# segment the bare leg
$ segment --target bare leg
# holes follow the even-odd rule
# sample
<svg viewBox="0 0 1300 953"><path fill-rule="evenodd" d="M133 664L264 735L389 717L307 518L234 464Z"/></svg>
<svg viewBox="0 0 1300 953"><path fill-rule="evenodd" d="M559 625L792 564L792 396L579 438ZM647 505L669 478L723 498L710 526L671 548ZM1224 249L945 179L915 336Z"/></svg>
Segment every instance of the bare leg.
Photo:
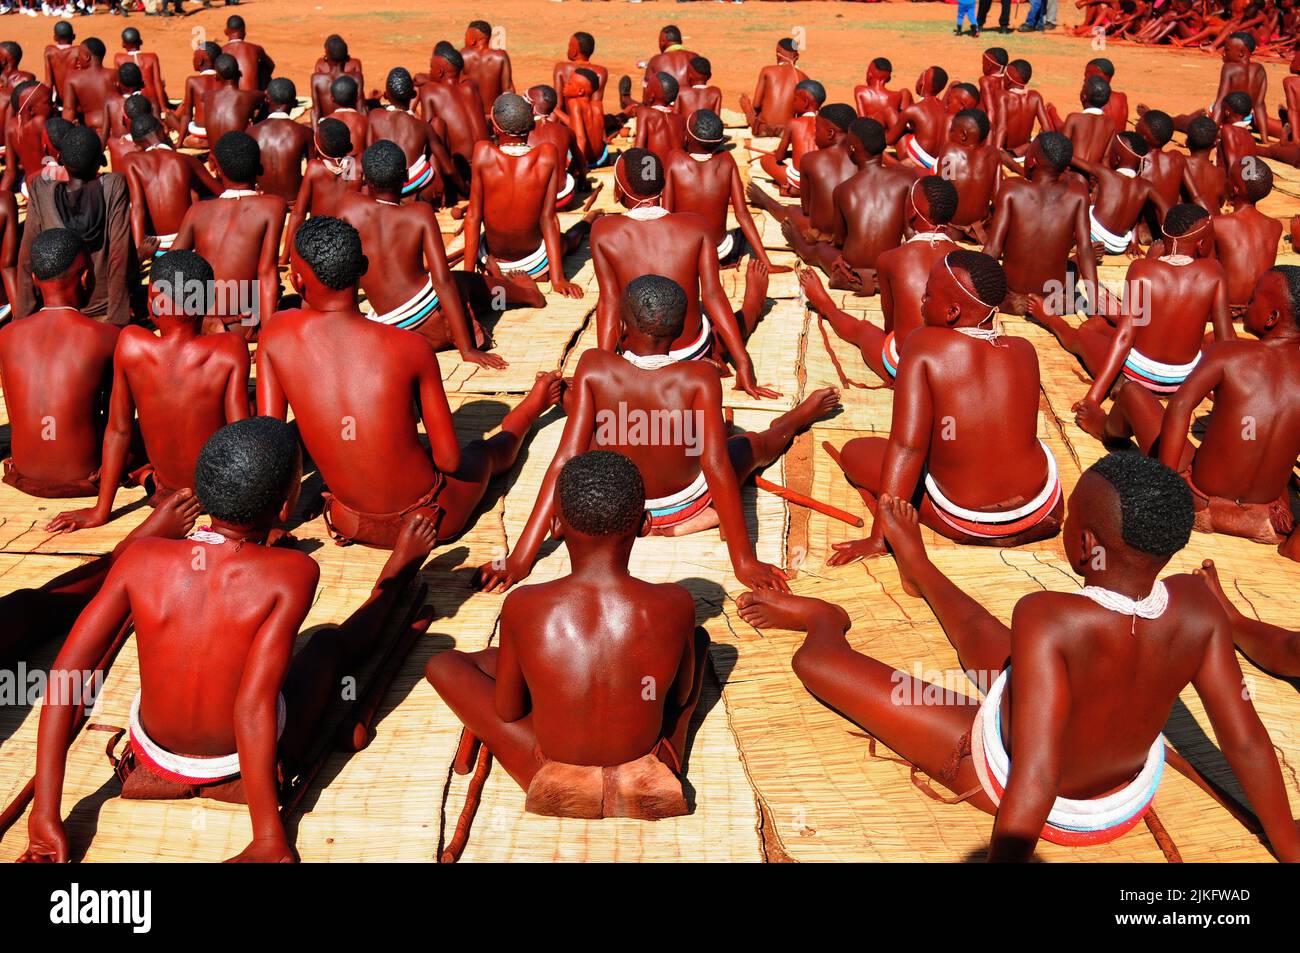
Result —
<svg viewBox="0 0 1300 953"><path fill-rule="evenodd" d="M751 257L746 267L745 295L741 309L735 313L745 341L752 334L766 306L770 278L768 266L756 257Z"/></svg>
<svg viewBox="0 0 1300 953"><path fill-rule="evenodd" d="M439 539L446 541L461 533L481 501L490 479L512 468L527 435L542 413L559 402L563 383L561 370L538 374L531 391L504 417L500 432L485 440L472 441L462 449L460 466L456 472L447 476L447 484L437 500L444 511L438 530Z"/></svg>
<svg viewBox="0 0 1300 953"><path fill-rule="evenodd" d="M728 452L738 480L743 481L757 471L767 467L782 455L799 432L816 421L831 416L840 405L840 394L838 388L826 387L813 392L792 410L776 418L768 429L761 432L736 434L728 440Z"/></svg>
<svg viewBox="0 0 1300 953"><path fill-rule="evenodd" d="M790 186L786 172L787 166L783 163L778 163L772 154L762 154L759 160L761 169L775 181L783 194L788 195L795 194L795 190Z"/></svg>
<svg viewBox="0 0 1300 953"><path fill-rule="evenodd" d="M965 671L976 678L979 684L988 688L1010 658L1010 629L945 576L928 558L919 530L918 513L911 503L885 495L879 502L878 516L883 522L885 536L894 554L904 587L911 594L923 598L931 607L957 653Z"/></svg>
<svg viewBox="0 0 1300 953"><path fill-rule="evenodd" d="M288 719L280 744L280 752L288 764L296 766L305 762L319 734L321 717L331 703L343 680L349 678L373 649L402 592L407 588L436 543L436 526L423 515L416 514L408 518L367 600L339 626L324 628L313 635L307 645L294 657L283 687Z"/></svg>
<svg viewBox="0 0 1300 953"><path fill-rule="evenodd" d="M1077 328L1073 327L1063 318L1046 311L1042 314L1029 314L1030 319L1042 325L1055 336L1065 350L1079 358L1088 372L1095 376L1104 365L1113 343L1114 331L1103 318L1090 318Z"/></svg>
<svg viewBox="0 0 1300 953"><path fill-rule="evenodd" d="M1292 631L1245 616L1227 596L1222 587L1214 562L1206 558L1195 574L1202 579L1224 609L1232 625L1235 644L1244 654L1261 667L1278 676L1291 678L1300 677L1300 632Z"/></svg>
<svg viewBox="0 0 1300 953"><path fill-rule="evenodd" d="M840 339L857 347L861 353L863 360L874 373L887 384L892 386L894 379L885 368L883 357L883 350L887 333L869 320L856 318L837 308L828 308L820 315L828 321L835 333Z"/></svg>
<svg viewBox="0 0 1300 953"><path fill-rule="evenodd" d="M592 224L606 213L598 210L591 210L586 213L583 218L562 233L561 242L564 256L574 253L580 246L583 240L589 235Z"/></svg>
<svg viewBox="0 0 1300 953"><path fill-rule="evenodd" d="M767 430L755 433L740 433L729 438L727 446L731 463L739 482L743 482L756 472L768 466L782 455L799 432L816 421L830 415L841 403L838 389L829 387L815 391L792 410L778 417ZM719 521L716 509L711 507L676 525L654 531L655 535L675 537L688 535L716 527Z"/></svg>
<svg viewBox="0 0 1300 953"><path fill-rule="evenodd" d="M766 590L742 593L737 602L742 619L759 629L780 628L807 632L807 638L792 659L793 670L811 694L862 728L953 792L963 794L980 787L969 755L954 763L954 754L972 726L979 706L975 699L939 691L944 704L934 704L935 688L850 647L844 634L851 622L841 608L817 600ZM996 809L981 791L969 799L970 803L991 814Z"/></svg>
<svg viewBox="0 0 1300 953"><path fill-rule="evenodd" d="M832 287L837 287L835 281L837 277L832 271L832 265L840 256L840 250L835 246L827 242L819 242L813 243L806 240L791 220L787 219L781 226L783 234L798 257L806 263L820 268L832 281Z"/></svg>
<svg viewBox="0 0 1300 953"><path fill-rule="evenodd" d="M767 194L756 184L751 182L747 188L746 193L749 203L759 208L776 219L780 222L790 221L799 229L806 228L809 221L798 204L787 205L779 202Z"/></svg>
<svg viewBox="0 0 1300 953"><path fill-rule="evenodd" d="M497 649L491 648L479 652L469 653L451 649L429 659L425 670L426 678L472 735L484 743L509 774L526 792L539 766L535 753L536 739L530 714L516 722L505 722L496 713L494 697Z"/></svg>

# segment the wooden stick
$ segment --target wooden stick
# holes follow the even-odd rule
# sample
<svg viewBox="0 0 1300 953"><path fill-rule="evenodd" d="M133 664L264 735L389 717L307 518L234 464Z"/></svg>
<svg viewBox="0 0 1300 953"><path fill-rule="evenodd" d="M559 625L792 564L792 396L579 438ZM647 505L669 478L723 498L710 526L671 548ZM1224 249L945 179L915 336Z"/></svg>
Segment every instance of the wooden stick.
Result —
<svg viewBox="0 0 1300 953"><path fill-rule="evenodd" d="M1163 824L1158 817L1153 805L1146 812L1143 817L1145 824L1163 853L1167 862L1174 863L1182 863L1183 859L1176 845Z"/></svg>
<svg viewBox="0 0 1300 953"><path fill-rule="evenodd" d="M855 527L862 527L864 523L863 519L848 512L767 480L760 476L755 476L754 481L756 486L790 502L813 510L822 514L836 519Z"/></svg>
<svg viewBox="0 0 1300 953"><path fill-rule="evenodd" d="M35 794L36 775L34 774L26 784L0 815L0 837L23 815ZM117 635L93 670L96 675L100 675L111 666L133 629L132 619L129 615ZM82 696L74 710L73 722L69 733L68 744L70 745L89 719L85 698Z"/></svg>
<svg viewBox="0 0 1300 953"><path fill-rule="evenodd" d="M367 686L341 724L338 735L341 746L346 750L355 751L363 750L373 738L373 723L385 693L418 640L426 633L435 616L434 607L423 604L428 592L428 585L420 585L400 630L377 665Z"/></svg>
<svg viewBox="0 0 1300 953"><path fill-rule="evenodd" d="M470 773L475 763L480 744L479 739L470 732L468 728L463 728L460 737L456 753L453 762L453 771L457 774L463 776Z"/></svg>
<svg viewBox="0 0 1300 953"><path fill-rule="evenodd" d="M491 764L491 753L486 745L480 745L474 773L470 780L465 801L452 838L440 856L440 863L457 863L466 846L471 827L481 801L482 791L489 773Z"/></svg>

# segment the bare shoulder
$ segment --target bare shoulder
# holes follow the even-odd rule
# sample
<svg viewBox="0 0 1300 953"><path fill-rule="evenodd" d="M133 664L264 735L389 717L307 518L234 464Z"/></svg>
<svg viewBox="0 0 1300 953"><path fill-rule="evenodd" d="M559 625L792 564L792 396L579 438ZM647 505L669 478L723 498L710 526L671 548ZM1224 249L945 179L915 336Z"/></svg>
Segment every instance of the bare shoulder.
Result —
<svg viewBox="0 0 1300 953"><path fill-rule="evenodd" d="M653 595L652 607L655 612L671 616L674 623L685 619L693 629L695 616L695 605L694 598L686 588L676 583L645 583Z"/></svg>

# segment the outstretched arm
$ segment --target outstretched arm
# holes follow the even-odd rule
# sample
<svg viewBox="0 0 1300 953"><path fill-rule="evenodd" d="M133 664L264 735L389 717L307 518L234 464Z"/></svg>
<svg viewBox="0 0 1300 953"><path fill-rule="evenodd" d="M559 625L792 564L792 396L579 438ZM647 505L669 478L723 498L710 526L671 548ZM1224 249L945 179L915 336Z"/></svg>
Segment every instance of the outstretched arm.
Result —
<svg viewBox="0 0 1300 953"><path fill-rule="evenodd" d="M1300 834L1292 817L1286 788L1272 742L1253 705L1235 652L1231 627L1225 615L1219 612L1213 622L1214 630L1202 664L1192 683L1204 706L1219 745L1257 815L1277 858L1285 862L1300 862Z"/></svg>
<svg viewBox="0 0 1300 953"><path fill-rule="evenodd" d="M716 250L705 237L700 243L699 266L701 304L731 357L736 369L736 388L756 398L779 398L779 393L769 388L761 388L756 383L752 362L745 346L738 322L722 287Z"/></svg>
<svg viewBox="0 0 1300 953"><path fill-rule="evenodd" d="M729 457L727 426L722 414L722 392L720 378L711 372L703 375L703 385L693 399L692 412L703 425L701 468L706 479L736 577L745 587L753 589L773 588L789 591L783 570L758 561L746 526L740 498L739 480Z"/></svg>
<svg viewBox="0 0 1300 953"><path fill-rule="evenodd" d="M617 350L622 338L623 330L619 304L621 293L617 274L602 242L591 240L590 245L594 270L598 281L598 299L596 312L597 328L597 347L612 352Z"/></svg>
<svg viewBox="0 0 1300 953"><path fill-rule="evenodd" d="M252 825L252 842L233 861L287 862L296 859L284 829L278 804L276 774L278 738L278 697L292 658L294 640L311 604L319 577L319 569L311 562L301 572L303 578L294 580L278 598L270 614L260 627L249 650L235 700L234 721L237 753Z"/></svg>
<svg viewBox="0 0 1300 953"><path fill-rule="evenodd" d="M481 566L476 575L476 585L483 592L503 592L529 575L536 561L539 549L549 531L554 503L555 489L560 471L568 460L587 450L591 445L595 428L595 403L585 378L584 360L580 360L571 390L573 397L557 451L544 477L533 508L524 529L509 556L503 560L499 558Z"/></svg>
<svg viewBox="0 0 1300 953"><path fill-rule="evenodd" d="M448 330L461 357L465 361L498 370L508 366L507 362L499 356L485 353L476 347L471 333L468 319L456 284L452 276L439 226L432 208L426 205L427 213L424 217L423 249L426 268L445 317Z"/></svg>
<svg viewBox="0 0 1300 953"><path fill-rule="evenodd" d="M989 853L990 862L1029 861L1059 791L1064 730L1070 711L1070 685L1065 660L1043 623L1048 622L1034 607L1034 600L1020 602L1013 613L1011 640L1012 647L1011 694L1017 709L1033 715L1011 718L1011 749L1016 753L996 818Z"/></svg>
<svg viewBox="0 0 1300 953"><path fill-rule="evenodd" d="M1179 470L1195 408L1216 388L1222 379L1222 366L1216 347L1212 346L1205 353L1204 357L1169 400L1164 413L1159 441L1160 449L1160 461L1172 469Z"/></svg>
<svg viewBox="0 0 1300 953"><path fill-rule="evenodd" d="M436 353L427 341L420 340L421 360L418 384L422 418L431 446L433 465L444 474L455 473L459 468L462 457L449 404L442 381Z"/></svg>

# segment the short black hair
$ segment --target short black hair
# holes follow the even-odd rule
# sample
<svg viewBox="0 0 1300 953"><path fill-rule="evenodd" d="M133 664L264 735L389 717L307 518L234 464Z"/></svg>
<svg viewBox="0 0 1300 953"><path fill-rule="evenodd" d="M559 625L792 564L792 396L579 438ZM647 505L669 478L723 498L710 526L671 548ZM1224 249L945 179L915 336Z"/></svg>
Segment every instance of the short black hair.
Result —
<svg viewBox="0 0 1300 953"><path fill-rule="evenodd" d="M202 318L211 312L215 277L211 264L194 250L168 250L156 259L150 267L150 290L163 295L170 303L170 315Z"/></svg>
<svg viewBox="0 0 1300 953"><path fill-rule="evenodd" d="M804 90L807 93L814 99L819 107L824 104L827 96L826 90L822 83L811 79L807 79L798 83L795 88Z"/></svg>
<svg viewBox="0 0 1300 953"><path fill-rule="evenodd" d="M629 282L624 292L624 299L630 322L638 330L651 337L674 339L682 333L688 303L685 290L673 279L657 274L647 274L638 277Z"/></svg>
<svg viewBox="0 0 1300 953"><path fill-rule="evenodd" d="M1008 284L1002 265L994 258L981 252L965 249L957 249L947 255L946 261L950 269L961 269L968 274L980 301L990 307L998 307L1008 294Z"/></svg>
<svg viewBox="0 0 1300 953"><path fill-rule="evenodd" d="M670 105L676 100L679 90L679 84L674 76L665 72L658 72L656 75L660 85L665 103Z"/></svg>
<svg viewBox="0 0 1300 953"><path fill-rule="evenodd" d="M1197 223L1209 217L1209 212L1201 206L1194 204L1182 203L1172 207L1166 215L1162 227L1165 234L1171 237L1178 237L1186 234L1195 227Z"/></svg>
<svg viewBox="0 0 1300 953"><path fill-rule="evenodd" d="M1253 110L1253 101L1248 93L1241 91L1234 91L1223 97L1222 103L1227 109L1243 118L1251 114Z"/></svg>
<svg viewBox="0 0 1300 953"><path fill-rule="evenodd" d="M884 152L886 145L886 135L882 124L873 119L858 117L851 122L847 133L857 139L871 156L879 155Z"/></svg>
<svg viewBox="0 0 1300 953"><path fill-rule="evenodd" d="M151 113L147 112L132 118L130 126L130 134L134 142L139 142L150 135L161 130L161 124Z"/></svg>
<svg viewBox="0 0 1300 953"><path fill-rule="evenodd" d="M982 109L973 108L959 111L954 118L954 121L960 119L968 119L976 125L979 135L979 139L982 143L990 133L991 125L988 116Z"/></svg>
<svg viewBox="0 0 1300 953"><path fill-rule="evenodd" d="M630 190L636 197L647 198L659 195L665 187L665 172L662 159L650 150L634 147L623 152L619 158L623 168L624 178Z"/></svg>
<svg viewBox="0 0 1300 953"><path fill-rule="evenodd" d="M339 34L331 34L324 42L324 48L327 58L335 62L345 61L349 59L349 50L346 42Z"/></svg>
<svg viewBox="0 0 1300 953"><path fill-rule="evenodd" d="M61 146L68 131L73 128L74 124L60 116L53 116L45 121L46 136L53 147L61 152Z"/></svg>
<svg viewBox="0 0 1300 953"><path fill-rule="evenodd" d="M227 177L237 182L246 183L255 181L260 165L260 147L253 137L241 131L233 131L223 134L214 147L213 153L218 165Z"/></svg>
<svg viewBox="0 0 1300 953"><path fill-rule="evenodd" d="M83 247L82 241L73 231L63 228L48 228L43 230L33 239L30 250L31 269L34 277L39 280L49 280L60 277L66 273Z"/></svg>
<svg viewBox="0 0 1300 953"><path fill-rule="evenodd" d="M379 140L363 152L361 159L362 168L367 181L379 189L400 189L406 180L407 166L405 155L400 146L389 140Z"/></svg>
<svg viewBox="0 0 1300 953"><path fill-rule="evenodd" d="M201 47L211 62L215 64L215 60L221 53L221 49L220 45L212 41L205 41Z"/></svg>
<svg viewBox="0 0 1300 953"><path fill-rule="evenodd" d="M54 25L53 32L54 37L59 40L64 41L72 40L74 37L74 29L71 22L64 20L60 20Z"/></svg>
<svg viewBox="0 0 1300 953"><path fill-rule="evenodd" d="M1203 115L1191 120L1188 124L1186 132L1186 142L1189 149L1198 151L1210 148L1214 145L1219 133L1218 127L1211 117Z"/></svg>
<svg viewBox="0 0 1300 953"><path fill-rule="evenodd" d="M1140 158L1144 157L1149 153L1150 147L1146 140L1138 133L1131 131L1126 131L1117 133L1116 137L1124 142L1128 148Z"/></svg>
<svg viewBox="0 0 1300 953"><path fill-rule="evenodd" d="M675 25L670 24L662 28L660 33L672 43L682 43L682 36L679 28Z"/></svg>
<svg viewBox="0 0 1300 953"><path fill-rule="evenodd" d="M481 19L472 21L468 25L468 29L478 32L485 37L490 39L492 35L492 26L486 21Z"/></svg>
<svg viewBox="0 0 1300 953"><path fill-rule="evenodd" d="M503 92L496 100L492 107L492 113L495 123L504 134L516 136L526 136L534 127L533 109L531 103L523 97L509 92Z"/></svg>
<svg viewBox="0 0 1300 953"><path fill-rule="evenodd" d="M936 95L942 91L948 84L948 74L941 66L933 66L930 68L931 78L931 94Z"/></svg>
<svg viewBox="0 0 1300 953"><path fill-rule="evenodd" d="M690 59L689 64L690 68L706 79L711 78L712 72L710 60L705 57L700 55L696 55Z"/></svg>
<svg viewBox="0 0 1300 953"><path fill-rule="evenodd" d="M1083 89L1083 97L1089 106L1099 108L1105 106L1111 98L1111 88L1109 83L1103 78L1099 76L1092 76L1085 81Z"/></svg>
<svg viewBox="0 0 1300 953"><path fill-rule="evenodd" d="M1291 316L1296 326L1300 329L1300 267L1289 265L1277 265L1271 270L1280 273L1287 284L1290 298Z"/></svg>
<svg viewBox="0 0 1300 953"><path fill-rule="evenodd" d="M847 132L857 116L856 110L850 105L843 103L832 103L822 107L818 112L819 117L824 118L842 132Z"/></svg>
<svg viewBox="0 0 1300 953"><path fill-rule="evenodd" d="M793 38L785 37L778 41L777 46L785 51L794 52L798 52L798 48Z"/></svg>
<svg viewBox="0 0 1300 953"><path fill-rule="evenodd" d="M872 65L879 71L893 74L893 63L886 57L877 57L872 60Z"/></svg>
<svg viewBox="0 0 1300 953"><path fill-rule="evenodd" d="M1166 113L1160 110L1151 109L1146 112L1142 118L1147 128L1159 146L1163 146L1171 140L1174 132L1174 124L1172 118Z"/></svg>
<svg viewBox="0 0 1300 953"><path fill-rule="evenodd" d="M225 24L227 29L238 31L242 31L246 29L246 25L242 16L236 15L229 15Z"/></svg>
<svg viewBox="0 0 1300 953"><path fill-rule="evenodd" d="M579 532L591 536L613 536L635 532L643 520L645 497L644 482L636 465L625 455L609 450L592 450L571 458L564 464L557 481L559 504L564 517L571 526Z"/></svg>
<svg viewBox="0 0 1300 953"><path fill-rule="evenodd" d="M453 67L456 72L460 72L464 67L464 60L460 52L453 47L439 47L435 54Z"/></svg>
<svg viewBox="0 0 1300 953"><path fill-rule="evenodd" d="M530 97L535 94L541 100L544 107L548 112L553 111L558 103L558 95L555 88L548 84L539 84L529 88Z"/></svg>
<svg viewBox="0 0 1300 953"><path fill-rule="evenodd" d="M1247 48L1250 53L1255 52L1257 46L1256 41L1253 35L1247 32L1235 32L1229 35L1228 40L1230 41L1234 39L1241 41Z"/></svg>
<svg viewBox="0 0 1300 953"><path fill-rule="evenodd" d="M341 290L354 286L365 271L367 265L358 231L351 225L340 219L328 216L313 216L301 225L295 235L295 249L320 282L330 289Z"/></svg>
<svg viewBox="0 0 1300 953"><path fill-rule="evenodd" d="M1120 509L1121 536L1125 544L1142 553L1162 558L1171 556L1186 546L1190 538L1194 519L1193 497L1187 484L1176 472L1155 459L1141 453L1110 453L1087 470L1106 480L1115 490Z"/></svg>
<svg viewBox="0 0 1300 953"><path fill-rule="evenodd" d="M984 50L984 55L999 65L1005 67L1009 61L1009 55L1006 49L1001 47L991 47Z"/></svg>
<svg viewBox="0 0 1300 953"><path fill-rule="evenodd" d="M219 77L225 80L232 80L238 78L240 71L238 62L231 54L222 53L213 59L213 67Z"/></svg>
<svg viewBox="0 0 1300 953"><path fill-rule="evenodd" d="M81 45L87 49L96 59L102 62L107 52L106 46L101 39L92 36L82 41Z"/></svg>
<svg viewBox="0 0 1300 953"><path fill-rule="evenodd" d="M74 125L64 136L59 148L62 164L75 178L88 179L96 175L102 163L103 146L97 133L85 126Z"/></svg>
<svg viewBox="0 0 1300 953"><path fill-rule="evenodd" d="M585 67L579 67L574 70L575 74L580 76L588 81L593 91L600 87L600 79L598 74L594 71Z"/></svg>
<svg viewBox="0 0 1300 953"><path fill-rule="evenodd" d="M352 76L342 75L333 80L330 86L330 92L331 98L338 107L345 108L354 108L358 100L359 90L358 82Z"/></svg>
<svg viewBox="0 0 1300 953"><path fill-rule="evenodd" d="M1103 57L1098 57L1089 61L1087 65L1096 67L1108 80L1114 77L1115 71L1114 63L1110 59Z"/></svg>
<svg viewBox="0 0 1300 953"><path fill-rule="evenodd" d="M349 127L340 120L330 117L326 117L317 124L317 135L321 151L330 158L340 158L352 152L351 132Z"/></svg>
<svg viewBox="0 0 1300 953"><path fill-rule="evenodd" d="M1274 175L1270 166L1261 158L1253 156L1240 158L1239 163L1242 167L1242 173L1241 177L1244 184L1246 197L1254 204L1265 198L1272 192L1274 183Z"/></svg>
<svg viewBox="0 0 1300 953"><path fill-rule="evenodd" d="M200 452L195 471L195 493L206 512L215 519L235 525L249 525L275 512L283 503L298 460L297 440L292 427L276 418L257 416L226 425L211 436Z"/></svg>
<svg viewBox="0 0 1300 953"><path fill-rule="evenodd" d="M707 143L716 143L724 138L724 125L720 117L711 110L702 108L692 113L688 120L688 128L690 132L697 140Z"/></svg>
<svg viewBox="0 0 1300 953"><path fill-rule="evenodd" d="M141 44L142 38L137 28L133 27L127 27L121 31L121 39L124 44L137 45Z"/></svg>
<svg viewBox="0 0 1300 953"><path fill-rule="evenodd" d="M389 70L386 81L386 91L388 99L407 104L415 95L415 89L412 75L406 68L399 66Z"/></svg>
<svg viewBox="0 0 1300 953"><path fill-rule="evenodd" d="M1006 67L1010 70L1014 70L1023 83L1027 83L1032 79L1033 69L1029 61L1022 59L1017 59L1010 62Z"/></svg>
<svg viewBox="0 0 1300 953"><path fill-rule="evenodd" d="M951 85L951 90L960 90L968 94L977 105L981 102L981 95L978 87L973 84L966 82L957 82Z"/></svg>
<svg viewBox="0 0 1300 953"><path fill-rule="evenodd" d="M583 31L578 31L573 34L579 50L585 56L590 57L594 51L595 47L595 39L591 33Z"/></svg>
<svg viewBox="0 0 1300 953"><path fill-rule="evenodd" d="M153 116L153 105L142 93L133 93L124 100L122 109L125 116L133 121L142 116Z"/></svg>
<svg viewBox="0 0 1300 953"><path fill-rule="evenodd" d="M952 182L939 176L929 175L919 178L917 187L926 197L929 208L929 220L936 225L945 225L950 222L957 209L958 201L958 193Z"/></svg>
<svg viewBox="0 0 1300 953"><path fill-rule="evenodd" d="M271 80L267 87L266 93L269 101L277 105L292 106L296 105L297 99L296 87L291 79L284 77L278 77Z"/></svg>

